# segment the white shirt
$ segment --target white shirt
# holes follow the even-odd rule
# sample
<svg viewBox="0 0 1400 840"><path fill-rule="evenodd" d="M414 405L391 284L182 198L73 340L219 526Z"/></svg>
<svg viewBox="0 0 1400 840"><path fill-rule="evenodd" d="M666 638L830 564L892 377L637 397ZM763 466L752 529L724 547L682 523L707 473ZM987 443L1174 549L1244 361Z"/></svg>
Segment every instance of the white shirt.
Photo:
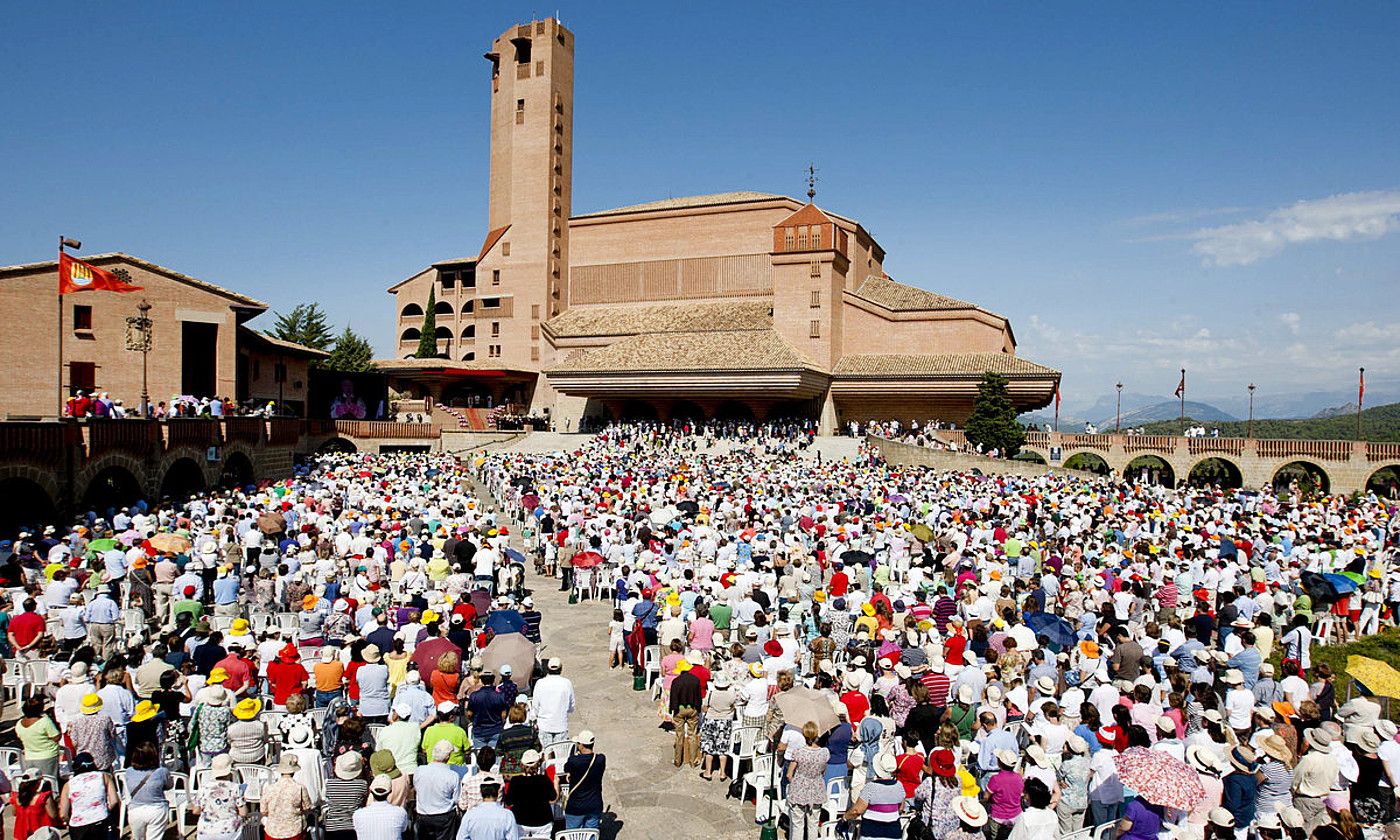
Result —
<svg viewBox="0 0 1400 840"><path fill-rule="evenodd" d="M559 733L568 731L568 718L575 708L575 695L571 681L559 674L550 674L536 682L531 700L531 704L540 732Z"/></svg>

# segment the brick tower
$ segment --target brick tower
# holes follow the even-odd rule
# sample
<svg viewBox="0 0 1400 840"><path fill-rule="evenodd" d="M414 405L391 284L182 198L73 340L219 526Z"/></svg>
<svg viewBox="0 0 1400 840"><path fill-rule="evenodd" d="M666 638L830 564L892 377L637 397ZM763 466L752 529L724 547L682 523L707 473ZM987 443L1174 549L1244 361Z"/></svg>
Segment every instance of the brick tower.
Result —
<svg viewBox="0 0 1400 840"><path fill-rule="evenodd" d="M496 360L503 366L537 369L541 363L541 323L567 307L568 223L571 211L571 165L574 35L553 18L512 27L496 39L486 57L492 66L492 83L488 234L476 264L478 362Z"/></svg>

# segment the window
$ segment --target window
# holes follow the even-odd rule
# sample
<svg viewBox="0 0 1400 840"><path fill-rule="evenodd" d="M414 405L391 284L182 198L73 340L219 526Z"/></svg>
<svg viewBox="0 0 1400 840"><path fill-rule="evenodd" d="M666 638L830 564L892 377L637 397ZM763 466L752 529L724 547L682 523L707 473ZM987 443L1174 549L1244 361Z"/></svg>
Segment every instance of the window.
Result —
<svg viewBox="0 0 1400 840"><path fill-rule="evenodd" d="M524 124L524 115L525 117L524 109L525 99L518 99L515 115L515 122L518 126Z"/></svg>
<svg viewBox="0 0 1400 840"><path fill-rule="evenodd" d="M808 240L807 233L807 226L802 226L799 231L797 239L797 250L807 250L807 244Z"/></svg>
<svg viewBox="0 0 1400 840"><path fill-rule="evenodd" d="M74 305L72 317L74 331L91 331L93 327L92 324L92 307L89 305Z"/></svg>
<svg viewBox="0 0 1400 840"><path fill-rule="evenodd" d="M540 329L538 324L536 324L531 326L531 339L537 341L540 336Z"/></svg>
<svg viewBox="0 0 1400 840"><path fill-rule="evenodd" d="M535 61L535 74L538 76L543 75L544 71L544 61Z"/></svg>
<svg viewBox="0 0 1400 840"><path fill-rule="evenodd" d="M481 300L482 308L485 309L496 309L500 308L501 300L499 297L491 297L489 298L485 298Z"/></svg>
<svg viewBox="0 0 1400 840"><path fill-rule="evenodd" d="M522 97L521 99L517 99L516 106L516 112L523 112L525 109L525 101Z"/></svg>
<svg viewBox="0 0 1400 840"><path fill-rule="evenodd" d="M463 357L463 361L474 361L476 355L474 351L470 351L465 353Z"/></svg>
<svg viewBox="0 0 1400 840"><path fill-rule="evenodd" d="M811 291L810 308L820 308L821 304L821 292L818 290Z"/></svg>
<svg viewBox="0 0 1400 840"><path fill-rule="evenodd" d="M531 310L531 316L533 320L540 320L540 305L534 303Z"/></svg>
<svg viewBox="0 0 1400 840"><path fill-rule="evenodd" d="M92 362L69 362L70 376L70 393L74 390L93 391L96 386L95 370L97 365Z"/></svg>
<svg viewBox="0 0 1400 840"><path fill-rule="evenodd" d="M498 358L501 354L501 345L488 345L488 357L493 358Z"/></svg>
<svg viewBox="0 0 1400 840"><path fill-rule="evenodd" d="M475 324L470 324L463 330L462 336L464 340L475 340Z"/></svg>
<svg viewBox="0 0 1400 840"><path fill-rule="evenodd" d="M508 241L502 243L502 247L501 250L502 256L510 256L510 244Z"/></svg>
<svg viewBox="0 0 1400 840"><path fill-rule="evenodd" d="M494 338L498 338L500 335L500 321L493 321L491 324L491 336Z"/></svg>
<svg viewBox="0 0 1400 840"><path fill-rule="evenodd" d="M818 320L813 320L810 322L809 337L814 338L820 338L821 334L821 322Z"/></svg>
<svg viewBox="0 0 1400 840"><path fill-rule="evenodd" d="M813 260L810 262L809 275L811 277L821 277L821 264L819 260Z"/></svg>
<svg viewBox="0 0 1400 840"><path fill-rule="evenodd" d="M442 290L449 290L455 288L457 276L455 272L440 272L440 281Z"/></svg>
<svg viewBox="0 0 1400 840"><path fill-rule="evenodd" d="M499 286L501 281L500 274L500 270L492 270L492 286Z"/></svg>
<svg viewBox="0 0 1400 840"><path fill-rule="evenodd" d="M531 361L538 361L540 357L539 354L539 346L531 346Z"/></svg>
<svg viewBox="0 0 1400 840"><path fill-rule="evenodd" d="M475 301L469 298L463 302L461 313L465 315L472 313L474 310Z"/></svg>
<svg viewBox="0 0 1400 840"><path fill-rule="evenodd" d="M795 246L795 229L792 227L788 227L784 229L784 250L793 250Z"/></svg>
<svg viewBox="0 0 1400 840"><path fill-rule="evenodd" d="M810 227L810 245L812 249L817 249L821 248L821 226L815 225Z"/></svg>
<svg viewBox="0 0 1400 840"><path fill-rule="evenodd" d="M474 268L465 270L461 273L462 287L465 288L476 288L475 272Z"/></svg>

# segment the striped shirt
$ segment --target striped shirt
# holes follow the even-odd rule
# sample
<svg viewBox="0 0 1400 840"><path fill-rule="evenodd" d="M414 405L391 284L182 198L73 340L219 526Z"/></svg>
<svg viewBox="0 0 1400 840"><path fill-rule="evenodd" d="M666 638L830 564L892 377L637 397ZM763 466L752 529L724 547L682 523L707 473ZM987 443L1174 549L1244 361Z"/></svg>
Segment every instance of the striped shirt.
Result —
<svg viewBox="0 0 1400 840"><path fill-rule="evenodd" d="M334 777L326 780L325 787L326 806L324 812L324 827L326 831L354 831L353 817L355 812L365 805L367 795L368 783L362 779L346 780Z"/></svg>

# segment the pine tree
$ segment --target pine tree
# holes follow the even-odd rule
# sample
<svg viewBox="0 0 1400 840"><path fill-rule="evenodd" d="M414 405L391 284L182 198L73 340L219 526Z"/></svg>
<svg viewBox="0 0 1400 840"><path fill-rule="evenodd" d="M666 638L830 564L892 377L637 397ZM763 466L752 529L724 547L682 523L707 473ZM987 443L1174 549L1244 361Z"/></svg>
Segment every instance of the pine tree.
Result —
<svg viewBox="0 0 1400 840"><path fill-rule="evenodd" d="M436 339L436 326L435 309L436 305L435 288L431 288L425 311L424 320L421 329L419 345L415 354L416 358L436 358L438 354Z"/></svg>
<svg viewBox="0 0 1400 840"><path fill-rule="evenodd" d="M330 356L324 363L324 367L331 370L350 372L362 372L372 370L373 349L369 342L346 326L336 341Z"/></svg>
<svg viewBox="0 0 1400 840"><path fill-rule="evenodd" d="M325 313L317 303L297 305L287 314L275 313L276 321L270 333L276 338L321 350L329 350L334 342L334 336L327 323Z"/></svg>
<svg viewBox="0 0 1400 840"><path fill-rule="evenodd" d="M1017 413L1008 393L1008 380L1003 376L988 371L979 385L972 413L964 428L969 443L981 446L985 452L996 448L1002 457L1011 457L1017 454L1024 443L1025 434L1017 419Z"/></svg>

